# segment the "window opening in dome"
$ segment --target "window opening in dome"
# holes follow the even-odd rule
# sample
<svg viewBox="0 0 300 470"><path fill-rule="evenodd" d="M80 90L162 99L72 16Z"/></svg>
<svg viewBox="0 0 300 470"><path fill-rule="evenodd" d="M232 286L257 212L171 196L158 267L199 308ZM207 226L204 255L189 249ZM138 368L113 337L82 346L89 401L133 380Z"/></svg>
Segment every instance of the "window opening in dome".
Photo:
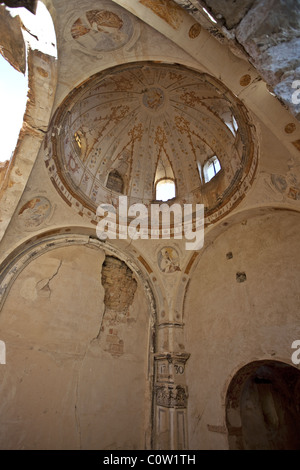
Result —
<svg viewBox="0 0 300 470"><path fill-rule="evenodd" d="M201 183L203 182L203 178L202 171L201 163L199 162L197 162L197 166L200 179Z"/></svg>
<svg viewBox="0 0 300 470"><path fill-rule="evenodd" d="M235 137L238 130L238 125L236 120L234 116L232 114L230 121L225 121L225 123L227 126L231 131Z"/></svg>
<svg viewBox="0 0 300 470"><path fill-rule="evenodd" d="M209 182L221 169L221 166L219 161L217 157L215 156L213 156L206 162L203 168L204 174L205 183Z"/></svg>
<svg viewBox="0 0 300 470"><path fill-rule="evenodd" d="M239 131L238 130L238 125L236 120L234 116L232 116L233 127L234 127L235 132Z"/></svg>
<svg viewBox="0 0 300 470"><path fill-rule="evenodd" d="M123 193L124 185L123 179L119 172L115 170L114 170L109 173L106 185L107 188L117 192L119 193Z"/></svg>
<svg viewBox="0 0 300 470"><path fill-rule="evenodd" d="M166 178L165 179L158 181L156 185L156 200L166 201L172 199L176 196L175 183L173 180Z"/></svg>
<svg viewBox="0 0 300 470"><path fill-rule="evenodd" d="M237 122L235 118L232 114L227 113L221 117L223 118L223 119L226 125L230 130L234 137L236 136L238 130L238 126Z"/></svg>

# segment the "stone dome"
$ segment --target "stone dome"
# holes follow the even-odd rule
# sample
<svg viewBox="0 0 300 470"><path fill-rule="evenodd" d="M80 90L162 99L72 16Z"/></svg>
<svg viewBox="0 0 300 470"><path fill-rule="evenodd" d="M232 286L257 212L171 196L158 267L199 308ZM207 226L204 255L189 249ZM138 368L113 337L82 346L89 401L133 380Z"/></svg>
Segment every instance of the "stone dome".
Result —
<svg viewBox="0 0 300 470"><path fill-rule="evenodd" d="M95 75L78 87L67 97L54 116L52 134L54 146L53 159L55 165L47 165L57 186L68 192L67 200L74 198L83 206L94 213L100 203L115 204L120 194L127 195L129 204L140 202L147 205L156 200L155 184L165 178L175 181L176 195L172 202L204 204L206 217L210 221L223 215L242 198L252 181L257 163L253 131L246 109L240 101L217 80L210 76L181 66L158 63L132 63L110 69ZM217 158L220 165L220 170L210 182L205 179L205 165L213 157Z"/></svg>

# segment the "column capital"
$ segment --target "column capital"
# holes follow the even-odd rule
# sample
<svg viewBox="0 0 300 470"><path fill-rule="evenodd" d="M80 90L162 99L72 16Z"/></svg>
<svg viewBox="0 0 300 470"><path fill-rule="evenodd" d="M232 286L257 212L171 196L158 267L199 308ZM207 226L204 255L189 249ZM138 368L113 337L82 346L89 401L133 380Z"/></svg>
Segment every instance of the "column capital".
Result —
<svg viewBox="0 0 300 470"><path fill-rule="evenodd" d="M187 408L187 402L188 396L187 387L180 385L155 385L156 399L156 405L168 408Z"/></svg>
<svg viewBox="0 0 300 470"><path fill-rule="evenodd" d="M166 361L170 364L174 364L176 362L180 362L184 364L186 363L190 356L190 354L185 352L164 352L162 353L155 353L154 356L154 360L157 361Z"/></svg>

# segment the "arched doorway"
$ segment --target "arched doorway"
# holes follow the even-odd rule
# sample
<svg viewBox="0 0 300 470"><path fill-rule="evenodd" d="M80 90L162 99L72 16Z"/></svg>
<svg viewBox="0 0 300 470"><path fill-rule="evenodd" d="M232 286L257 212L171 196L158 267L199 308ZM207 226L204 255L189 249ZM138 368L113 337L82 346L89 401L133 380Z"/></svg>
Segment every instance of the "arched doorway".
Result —
<svg viewBox="0 0 300 470"><path fill-rule="evenodd" d="M300 389L300 371L293 367L282 362L267 360L263 361L256 361L246 365L235 374L228 388L226 400L226 418L229 440L229 448L239 450L293 450L300 449L300 409L299 405Z"/></svg>

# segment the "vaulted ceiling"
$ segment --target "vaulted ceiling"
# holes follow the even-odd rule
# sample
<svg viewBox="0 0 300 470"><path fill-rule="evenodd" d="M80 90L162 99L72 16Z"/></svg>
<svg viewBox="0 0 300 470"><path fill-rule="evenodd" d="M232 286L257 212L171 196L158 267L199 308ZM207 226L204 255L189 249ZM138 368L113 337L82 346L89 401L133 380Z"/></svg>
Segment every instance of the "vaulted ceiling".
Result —
<svg viewBox="0 0 300 470"><path fill-rule="evenodd" d="M191 202L204 203L208 213L227 204L231 198L236 202L249 187L255 172L257 157L254 147L255 137L251 130L249 118L243 105L219 82L206 74L199 74L192 70L173 65L154 64L146 62L117 67L96 75L75 91L70 94L58 110L53 121L52 139L55 143L56 152L53 156L59 179L80 202L95 210L101 202L113 202L120 192L128 195L130 203L142 202L147 205L155 199L154 184L156 180L166 177L173 177L176 182L176 200L184 203ZM200 169L213 154L217 156L223 169L213 183L208 185L203 182ZM117 191L107 185L108 178L113 169L123 178L124 186ZM53 166L49 163L50 174L53 178Z"/></svg>

